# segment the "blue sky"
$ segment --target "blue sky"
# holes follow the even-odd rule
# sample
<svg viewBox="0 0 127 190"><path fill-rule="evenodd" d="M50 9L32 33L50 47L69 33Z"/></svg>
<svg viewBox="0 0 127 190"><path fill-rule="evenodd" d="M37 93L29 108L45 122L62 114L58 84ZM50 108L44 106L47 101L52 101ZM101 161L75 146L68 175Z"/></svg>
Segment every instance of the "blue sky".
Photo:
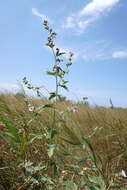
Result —
<svg viewBox="0 0 127 190"><path fill-rule="evenodd" d="M17 86L17 80L21 81L21 79L25 76L34 84L40 85L41 84L47 86L51 91L54 84L53 79L46 76L45 72L52 66L52 54L44 45L47 35L42 26L42 20L48 18L51 25L58 34L56 43L62 50L73 51L75 55L73 63L69 76L68 75L70 92L68 93L68 97L77 100L84 96L88 96L91 103L95 103L101 105L109 105L109 99L112 98L114 105L119 106L127 107L127 25L127 0L66 0L62 1L58 0L24 0L20 1L14 0L13 1L6 0L1 1L0 12L0 27L1 25L0 35L0 89L14 90Z"/></svg>

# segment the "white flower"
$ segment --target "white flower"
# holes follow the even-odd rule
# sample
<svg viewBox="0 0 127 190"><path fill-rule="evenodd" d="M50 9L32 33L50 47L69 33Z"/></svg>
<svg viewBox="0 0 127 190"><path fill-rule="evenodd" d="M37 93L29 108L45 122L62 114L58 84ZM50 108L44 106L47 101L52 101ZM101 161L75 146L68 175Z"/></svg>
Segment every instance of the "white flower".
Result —
<svg viewBox="0 0 127 190"><path fill-rule="evenodd" d="M28 105L28 109L31 113L32 112L36 109L35 108L33 105L29 104Z"/></svg>
<svg viewBox="0 0 127 190"><path fill-rule="evenodd" d="M124 170L123 171L122 169L121 174L125 179L127 176Z"/></svg>
<svg viewBox="0 0 127 190"><path fill-rule="evenodd" d="M27 109L31 112L33 112L35 108L36 107L32 106Z"/></svg>
<svg viewBox="0 0 127 190"><path fill-rule="evenodd" d="M66 174L68 172L64 170L63 169L61 173L64 174Z"/></svg>
<svg viewBox="0 0 127 190"><path fill-rule="evenodd" d="M86 150L86 146L87 145L83 144L82 149L85 150Z"/></svg>
<svg viewBox="0 0 127 190"><path fill-rule="evenodd" d="M85 167L84 166L83 171L86 171L88 169Z"/></svg>

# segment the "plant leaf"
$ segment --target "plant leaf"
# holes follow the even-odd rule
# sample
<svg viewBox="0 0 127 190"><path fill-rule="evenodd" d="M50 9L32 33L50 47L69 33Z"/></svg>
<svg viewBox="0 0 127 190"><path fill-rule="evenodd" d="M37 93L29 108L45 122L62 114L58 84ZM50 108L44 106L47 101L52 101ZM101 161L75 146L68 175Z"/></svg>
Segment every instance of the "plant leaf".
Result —
<svg viewBox="0 0 127 190"><path fill-rule="evenodd" d="M0 136L14 149L18 148L17 147L16 145L11 138L6 135L5 135L1 133L0 132Z"/></svg>
<svg viewBox="0 0 127 190"><path fill-rule="evenodd" d="M47 152L49 157L51 158L53 156L55 148L56 148L56 145L55 144L52 144L48 145L48 147Z"/></svg>
<svg viewBox="0 0 127 190"><path fill-rule="evenodd" d="M5 123L6 129L7 127L9 134L10 132L10 136L13 136L16 142L20 142L20 137L18 133L18 131L13 125L11 122L12 121L6 120L1 121L3 122L4 125Z"/></svg>
<svg viewBox="0 0 127 190"><path fill-rule="evenodd" d="M67 181L64 183L66 186L65 190L78 190L78 188L76 184L72 181Z"/></svg>

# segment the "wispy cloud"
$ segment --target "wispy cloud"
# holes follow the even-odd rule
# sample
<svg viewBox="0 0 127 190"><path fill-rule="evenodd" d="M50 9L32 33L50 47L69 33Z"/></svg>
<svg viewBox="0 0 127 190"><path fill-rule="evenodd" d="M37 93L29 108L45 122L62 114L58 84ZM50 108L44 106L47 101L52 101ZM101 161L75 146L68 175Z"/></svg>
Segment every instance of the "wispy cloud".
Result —
<svg viewBox="0 0 127 190"><path fill-rule="evenodd" d="M73 14L74 15L69 16L66 18L66 22L61 26L64 28L71 28L80 29L78 30L82 31L87 28L90 24L101 18L104 14L111 11L111 9L121 0L92 0L91 2L86 5L78 12Z"/></svg>
<svg viewBox="0 0 127 190"><path fill-rule="evenodd" d="M88 4L79 12L79 16L81 17L85 15L91 15L91 16L95 15L99 15L105 11L109 11L113 6L119 2L119 0L102 0L104 1L100 0L93 0Z"/></svg>
<svg viewBox="0 0 127 190"><path fill-rule="evenodd" d="M48 18L48 16L39 12L38 9L34 8L32 8L32 14L34 14L34 15L39 17L43 20L49 20L47 21L51 23L52 22L50 18Z"/></svg>
<svg viewBox="0 0 127 190"><path fill-rule="evenodd" d="M76 50L77 58L78 60L82 60L87 62L91 61L90 62L102 61L107 60L111 58L111 54L109 48L111 45L111 43L105 40L102 40L98 41L93 41L85 43L77 49L78 48L74 48L78 50Z"/></svg>
<svg viewBox="0 0 127 190"><path fill-rule="evenodd" d="M113 52L112 56L113 58L117 58L122 59L127 58L127 50L122 50L124 51L119 51Z"/></svg>

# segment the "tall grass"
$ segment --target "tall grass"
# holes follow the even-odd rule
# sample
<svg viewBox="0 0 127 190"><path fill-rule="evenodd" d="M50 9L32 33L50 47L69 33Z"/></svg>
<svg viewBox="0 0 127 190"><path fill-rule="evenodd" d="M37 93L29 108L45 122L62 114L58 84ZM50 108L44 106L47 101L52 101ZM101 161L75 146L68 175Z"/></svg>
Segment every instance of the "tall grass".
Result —
<svg viewBox="0 0 127 190"><path fill-rule="evenodd" d="M62 117L66 117L66 124L62 121L59 125L59 138L56 140L59 145L53 159L59 170L55 176L54 170L57 170L53 162L49 168L45 168L39 164L43 164L48 157L43 137L44 131L44 126L52 125L53 111L48 109L44 112L39 114L38 119L31 123L30 128L26 128L32 114L27 106L24 98L11 95L2 94L0 97L0 102L1 134L10 133L9 136L14 141L11 141L17 145L10 148L11 142L7 143L2 137L0 141L1 145L0 166L0 184L6 189L17 189L20 187L26 189L25 185L22 187L22 184L25 184L24 179L23 175L29 179L27 175L25 175L21 164L24 159L24 154L27 161L25 167L29 167L25 170L30 170L33 174L35 170L36 175L41 176L45 175L56 181L56 183L52 189L62 188L66 190L66 183L69 179L79 186L78 189L83 189L89 185L84 182L89 180L84 177L87 173L90 176L101 176L101 179L107 186L103 188L107 188L112 180L111 188L114 184L115 189L120 189L126 181L126 178L122 177L121 172L122 170L126 171L127 160L126 157L126 131L127 121L126 117L127 111L126 109L114 108L114 109L98 107L93 107L75 104L75 110L67 111L74 105L70 102L58 102L57 107L61 112L66 110L66 114ZM49 100L30 98L29 102L36 107L43 104L47 104ZM12 129L13 127L18 130L17 134L8 126L13 123ZM18 136L23 138L23 142L18 142ZM27 145L26 150L22 149L25 141ZM50 182L47 182L52 186L54 185ZM63 180L63 182L59 182L59 180ZM43 189L41 186L37 188ZM58 119L59 121L59 115L57 115ZM98 178L94 181L97 182ZM44 187L48 189L50 187ZM44 185L45 181L43 181Z"/></svg>

